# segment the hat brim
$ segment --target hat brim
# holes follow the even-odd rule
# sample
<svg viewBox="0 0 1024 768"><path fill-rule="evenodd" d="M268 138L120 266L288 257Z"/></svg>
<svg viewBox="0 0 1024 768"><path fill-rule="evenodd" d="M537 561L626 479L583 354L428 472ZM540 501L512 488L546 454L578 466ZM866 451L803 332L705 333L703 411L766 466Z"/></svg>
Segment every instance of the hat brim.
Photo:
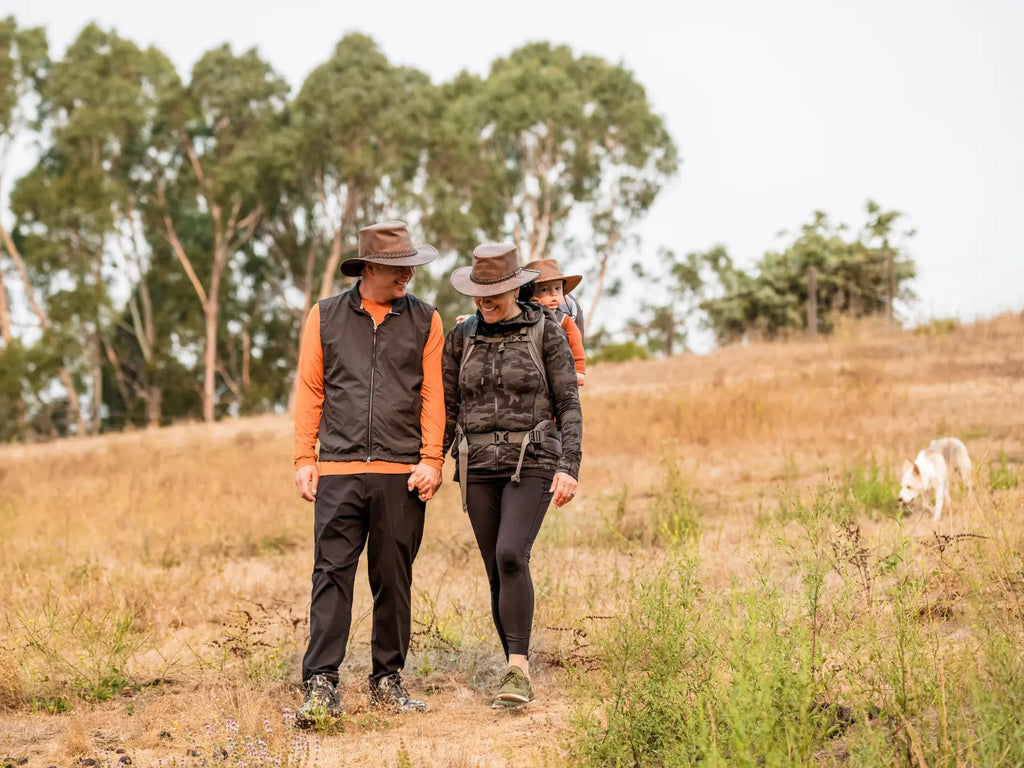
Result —
<svg viewBox="0 0 1024 768"><path fill-rule="evenodd" d="M460 294L472 297L485 297L497 295L516 289L535 279L541 273L537 270L521 268L516 274L509 278L495 283L479 283L471 280L472 266L465 266L453 271L450 277L451 286Z"/></svg>
<svg viewBox="0 0 1024 768"><path fill-rule="evenodd" d="M406 256L375 255L363 257L352 257L342 262L340 268L341 273L352 278L361 275L363 263L374 263L395 266L419 266L435 260L440 253L432 245L421 245L416 247L414 254Z"/></svg>
<svg viewBox="0 0 1024 768"><path fill-rule="evenodd" d="M560 280L564 282L563 289L563 293L569 293L582 282L582 275L563 275L534 280L537 285Z"/></svg>

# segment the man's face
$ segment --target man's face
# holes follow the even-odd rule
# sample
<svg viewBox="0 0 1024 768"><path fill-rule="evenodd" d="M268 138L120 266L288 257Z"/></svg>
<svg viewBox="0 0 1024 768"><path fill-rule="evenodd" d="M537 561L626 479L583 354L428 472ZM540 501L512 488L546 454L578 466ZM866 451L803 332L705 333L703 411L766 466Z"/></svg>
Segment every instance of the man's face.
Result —
<svg viewBox="0 0 1024 768"><path fill-rule="evenodd" d="M563 290L563 281L559 280L552 281L539 284L535 287L534 294L534 298L542 305L550 309L555 309L562 304L564 299Z"/></svg>
<svg viewBox="0 0 1024 768"><path fill-rule="evenodd" d="M415 268L410 266L393 266L368 262L364 266L362 278L376 300L383 302L392 301L405 295L408 282L410 281L415 273Z"/></svg>

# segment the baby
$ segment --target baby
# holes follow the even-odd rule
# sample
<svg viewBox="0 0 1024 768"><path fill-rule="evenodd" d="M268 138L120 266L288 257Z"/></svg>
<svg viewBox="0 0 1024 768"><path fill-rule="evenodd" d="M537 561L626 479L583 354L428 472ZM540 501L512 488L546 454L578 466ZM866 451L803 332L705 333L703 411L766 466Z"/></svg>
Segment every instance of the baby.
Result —
<svg viewBox="0 0 1024 768"><path fill-rule="evenodd" d="M540 275L521 289L520 300L529 298L554 311L559 318L563 329L566 333L572 350L577 376L578 387L585 385L585 355L581 330L571 316L564 311L567 295L583 280L581 275L563 275L555 259L541 259L527 263L524 268L540 271Z"/></svg>

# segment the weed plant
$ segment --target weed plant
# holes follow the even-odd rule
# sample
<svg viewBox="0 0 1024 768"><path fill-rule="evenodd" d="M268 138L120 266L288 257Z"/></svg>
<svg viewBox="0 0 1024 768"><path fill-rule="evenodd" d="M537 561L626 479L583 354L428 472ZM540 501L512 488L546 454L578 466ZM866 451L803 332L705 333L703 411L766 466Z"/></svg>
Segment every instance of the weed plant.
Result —
<svg viewBox="0 0 1024 768"><path fill-rule="evenodd" d="M37 707L49 711L63 711L68 707L60 694L69 690L77 697L99 701L107 700L138 683L131 674L130 663L136 653L149 645L149 628L139 625L137 612L122 605L110 605L106 600L97 600L86 591L75 597L60 595L51 587L37 606L18 605L12 612L24 653L25 666L30 670L30 680L40 688L34 700Z"/></svg>
<svg viewBox="0 0 1024 768"><path fill-rule="evenodd" d="M873 453L868 464L856 464L844 473L845 484L844 492L869 515L879 514L894 517L901 513L898 499L899 479L891 461L886 461L879 465Z"/></svg>
<svg viewBox="0 0 1024 768"><path fill-rule="evenodd" d="M992 491L1009 490L1017 488L1019 481L1019 471L1013 466L1009 464L1005 451L1001 451L999 463L989 462L989 486Z"/></svg>
<svg viewBox="0 0 1024 768"><path fill-rule="evenodd" d="M612 621L595 629L596 662L575 676L572 757L581 766L969 766L1024 765L1024 731L1018 715L1024 694L1024 647L1021 622L1007 621L1005 607L1020 586L999 569L978 570L976 558L992 557L987 536L949 536L916 544L898 519L890 522L887 536L870 546L861 537L853 498L828 484L806 499L784 499L775 534L755 560L753 582L714 592L700 588L698 557L693 549L668 549L663 560L639 559L630 585ZM973 630L957 640L944 626L952 610L971 618Z"/></svg>

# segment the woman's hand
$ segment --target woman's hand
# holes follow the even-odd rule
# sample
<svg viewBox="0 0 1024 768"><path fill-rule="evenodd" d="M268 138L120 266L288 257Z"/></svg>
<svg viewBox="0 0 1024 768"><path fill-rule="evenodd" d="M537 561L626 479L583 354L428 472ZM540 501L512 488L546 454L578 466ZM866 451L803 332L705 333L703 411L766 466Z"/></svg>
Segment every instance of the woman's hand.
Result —
<svg viewBox="0 0 1024 768"><path fill-rule="evenodd" d="M410 476L408 482L408 488L409 492L417 491L420 500L425 502L431 499L442 483L442 471L423 463L410 466Z"/></svg>
<svg viewBox="0 0 1024 768"><path fill-rule="evenodd" d="M554 476L549 490L552 494L552 500L556 508L560 507L568 503L574 498L578 485L577 480L567 473L561 472L557 472Z"/></svg>

